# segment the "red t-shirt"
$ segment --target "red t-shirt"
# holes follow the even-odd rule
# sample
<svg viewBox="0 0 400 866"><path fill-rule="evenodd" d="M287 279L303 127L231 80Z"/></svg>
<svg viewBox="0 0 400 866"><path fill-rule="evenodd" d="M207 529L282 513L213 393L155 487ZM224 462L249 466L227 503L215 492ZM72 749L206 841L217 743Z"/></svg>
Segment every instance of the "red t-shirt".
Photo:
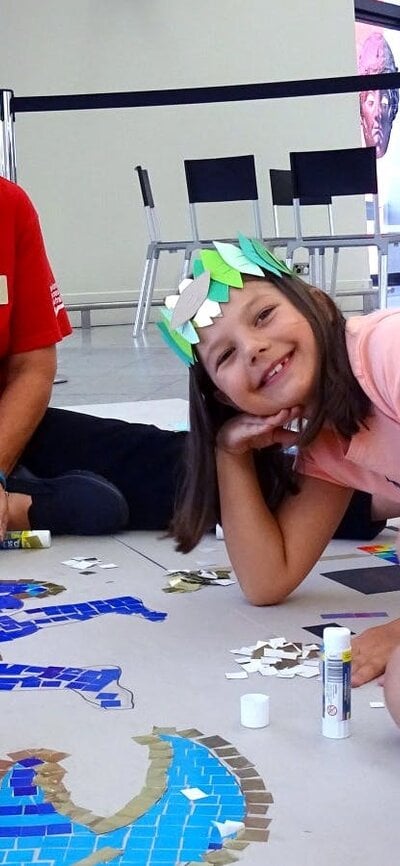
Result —
<svg viewBox="0 0 400 866"><path fill-rule="evenodd" d="M60 341L72 331L66 311L48 261L37 214L28 196L19 186L0 177L0 393L4 384L5 361L9 356L51 346Z"/></svg>

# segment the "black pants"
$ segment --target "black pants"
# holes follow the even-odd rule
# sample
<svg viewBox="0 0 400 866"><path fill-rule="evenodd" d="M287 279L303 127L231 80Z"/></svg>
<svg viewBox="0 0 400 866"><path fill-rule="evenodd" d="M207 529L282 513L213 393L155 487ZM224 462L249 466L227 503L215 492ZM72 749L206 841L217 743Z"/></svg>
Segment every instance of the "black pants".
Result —
<svg viewBox="0 0 400 866"><path fill-rule="evenodd" d="M120 420L105 419L61 409L49 408L19 461L37 476L50 478L74 469L87 470L101 475L114 484L125 496L130 512L129 528L139 530L163 530L167 528L173 513L177 486L182 475L183 448L186 434L162 430L152 425L131 423Z"/></svg>
<svg viewBox="0 0 400 866"><path fill-rule="evenodd" d="M91 471L103 476L114 484L125 496L130 512L129 528L137 530L166 530L172 517L178 484L182 476L184 443L187 434L162 430L152 425L132 423L120 420L105 419L61 409L49 408L19 461L39 477L53 477L75 469ZM367 540L374 538L385 526L385 521L371 521L371 495L356 491L334 537Z"/></svg>

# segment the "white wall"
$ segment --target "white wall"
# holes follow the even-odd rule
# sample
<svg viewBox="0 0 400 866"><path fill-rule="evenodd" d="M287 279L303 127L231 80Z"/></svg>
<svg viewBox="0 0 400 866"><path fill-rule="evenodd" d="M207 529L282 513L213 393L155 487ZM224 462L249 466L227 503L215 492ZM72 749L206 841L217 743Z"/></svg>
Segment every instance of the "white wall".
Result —
<svg viewBox="0 0 400 866"><path fill-rule="evenodd" d="M34 199L40 213L50 256L66 300L132 297L139 284L147 235L133 166L138 163L148 167L166 238L189 234L182 159L254 152L256 156L265 233L272 232L267 172L269 167L288 167L288 150L360 145L357 96L335 96L212 105L16 115L18 179ZM354 74L356 69L352 0L246 0L111 0L2 0L1 86L13 88L16 96L150 89L248 83ZM226 234L250 227L247 209L229 210L214 208L204 220L204 234ZM342 283L352 286L366 270L363 256L353 254L341 272ZM159 285L164 289L174 278L179 266L171 261L161 267ZM352 217L361 213L359 207L342 210L349 231Z"/></svg>

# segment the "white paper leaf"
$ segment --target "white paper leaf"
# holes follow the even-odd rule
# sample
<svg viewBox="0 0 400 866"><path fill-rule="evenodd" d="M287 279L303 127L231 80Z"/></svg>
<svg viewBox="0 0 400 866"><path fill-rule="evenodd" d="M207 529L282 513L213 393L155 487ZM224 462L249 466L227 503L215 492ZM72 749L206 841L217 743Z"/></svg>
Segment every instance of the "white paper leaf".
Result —
<svg viewBox="0 0 400 866"><path fill-rule="evenodd" d="M207 298L210 280L210 272L204 271L200 276L193 280L190 280L188 284L183 290L175 307L171 322L171 328L176 329L192 319Z"/></svg>
<svg viewBox="0 0 400 866"><path fill-rule="evenodd" d="M198 327L204 327L213 324L213 319L222 315L220 305L218 302L207 299L198 310L194 318L194 324Z"/></svg>

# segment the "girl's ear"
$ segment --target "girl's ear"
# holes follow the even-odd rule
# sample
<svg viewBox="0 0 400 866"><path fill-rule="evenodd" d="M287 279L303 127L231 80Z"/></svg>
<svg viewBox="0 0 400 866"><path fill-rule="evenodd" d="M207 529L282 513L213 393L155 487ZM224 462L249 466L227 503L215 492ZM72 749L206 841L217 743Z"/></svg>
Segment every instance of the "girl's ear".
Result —
<svg viewBox="0 0 400 866"><path fill-rule="evenodd" d="M239 408L225 393L218 389L217 388L214 392L214 396L216 400L223 404L230 406L237 410Z"/></svg>

